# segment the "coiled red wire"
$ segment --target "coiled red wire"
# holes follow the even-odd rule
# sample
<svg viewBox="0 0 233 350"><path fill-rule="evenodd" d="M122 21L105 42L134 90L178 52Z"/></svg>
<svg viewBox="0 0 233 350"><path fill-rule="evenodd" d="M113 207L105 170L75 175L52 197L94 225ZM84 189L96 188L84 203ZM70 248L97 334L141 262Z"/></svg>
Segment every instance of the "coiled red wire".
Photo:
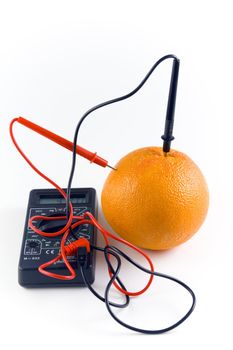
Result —
<svg viewBox="0 0 233 350"><path fill-rule="evenodd" d="M48 237L54 237L62 235L60 250L59 255L53 259L41 265L38 269L40 273L53 278L64 280L73 280L76 276L75 271L68 261L67 256L75 254L79 246L86 246L88 251L90 251L89 241L84 238L81 238L66 246L66 241L69 234L69 228L73 229L80 225L87 223L96 227L102 234L106 245L109 245L109 237L131 248L142 255L147 261L152 272L154 272L154 266L149 256L139 248L121 238L116 236L105 229L90 212L86 212L81 216L74 216L72 203L70 201L69 206L69 217L65 226L57 232L49 233L42 231L33 225L33 221L42 220L62 220L66 219L66 216L55 217L37 216L31 217L29 221L29 227L35 232L40 235ZM13 132L13 126L16 121L17 123L18 118L14 118L10 124L9 130L12 141L18 151L32 169L39 175L56 188L65 199L67 198L65 191L52 180L38 169L29 159L21 149L15 139ZM70 274L68 275L58 275L45 269L61 259L63 260ZM123 289L114 281L114 286L122 293L129 296L137 296L144 293L150 286L154 276L151 275L145 287L138 291L134 292L127 291ZM72 223L74 219L78 220L72 224ZM110 278L112 274L109 272Z"/></svg>

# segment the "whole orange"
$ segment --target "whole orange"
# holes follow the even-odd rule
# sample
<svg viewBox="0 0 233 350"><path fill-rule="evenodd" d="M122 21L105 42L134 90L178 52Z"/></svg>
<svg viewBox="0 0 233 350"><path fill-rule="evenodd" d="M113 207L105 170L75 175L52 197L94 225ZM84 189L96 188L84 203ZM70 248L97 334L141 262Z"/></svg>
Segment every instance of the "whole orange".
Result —
<svg viewBox="0 0 233 350"><path fill-rule="evenodd" d="M106 219L115 232L128 241L143 248L154 250L160 250L172 248L186 241L196 233L206 217L209 199L208 190L205 180L198 166L185 154L172 149L169 153L164 154L160 147L145 147L134 151L122 158L116 165L117 170L111 172L107 178L102 191L101 201L104 214Z"/></svg>

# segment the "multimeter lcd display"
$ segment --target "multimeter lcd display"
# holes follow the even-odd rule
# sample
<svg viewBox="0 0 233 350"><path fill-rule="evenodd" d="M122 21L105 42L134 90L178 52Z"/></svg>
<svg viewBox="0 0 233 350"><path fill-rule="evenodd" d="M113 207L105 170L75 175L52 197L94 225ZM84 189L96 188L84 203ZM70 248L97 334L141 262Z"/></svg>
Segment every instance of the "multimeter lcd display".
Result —
<svg viewBox="0 0 233 350"><path fill-rule="evenodd" d="M39 199L39 203L42 204L65 204L66 202L65 198L62 197L58 195L57 196L41 195ZM87 199L85 194L80 194L76 197L77 196L71 196L71 203L76 204L83 204L87 203Z"/></svg>

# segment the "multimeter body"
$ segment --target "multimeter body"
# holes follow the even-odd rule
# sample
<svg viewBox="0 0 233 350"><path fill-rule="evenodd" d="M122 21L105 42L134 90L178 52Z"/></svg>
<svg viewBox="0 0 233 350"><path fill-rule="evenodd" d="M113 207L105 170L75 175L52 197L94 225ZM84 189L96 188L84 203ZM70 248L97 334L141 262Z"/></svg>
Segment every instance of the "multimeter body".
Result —
<svg viewBox="0 0 233 350"><path fill-rule="evenodd" d="M33 216L37 215L44 216L66 216L65 200L56 189L35 189L30 192L23 238L19 263L18 270L18 280L20 285L27 287L78 286L85 286L79 269L77 266L77 260L76 256L68 256L68 261L76 272L76 277L72 280L62 280L56 279L43 275L38 271L38 267L42 264L56 257L59 253L62 235L54 237L48 237L42 236L34 232L28 225L29 219ZM75 188L71 190L71 200L73 207L74 215L81 215L86 211L90 211L96 218L97 214L97 208L96 191L92 188ZM77 238L84 237L89 240L90 244L96 244L96 229L93 225L85 224L77 227L73 232ZM93 283L95 276L95 251L91 250L89 255L88 268L86 273L89 283ZM59 260L47 269L54 273L67 275L68 272L67 268L62 260ZM41 221L32 223L45 232L51 232L58 231L58 228L54 225L55 221L44 221L44 228L41 227ZM67 245L76 239L70 233L67 239ZM56 221L57 226L60 221Z"/></svg>

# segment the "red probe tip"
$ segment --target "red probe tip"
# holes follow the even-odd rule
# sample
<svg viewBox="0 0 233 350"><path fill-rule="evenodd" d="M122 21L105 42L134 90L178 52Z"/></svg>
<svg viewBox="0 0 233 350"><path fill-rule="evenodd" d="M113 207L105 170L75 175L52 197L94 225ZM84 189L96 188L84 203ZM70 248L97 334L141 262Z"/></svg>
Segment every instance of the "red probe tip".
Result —
<svg viewBox="0 0 233 350"><path fill-rule="evenodd" d="M111 168L113 170L117 170L117 169L113 167L108 164L107 163L107 167Z"/></svg>

